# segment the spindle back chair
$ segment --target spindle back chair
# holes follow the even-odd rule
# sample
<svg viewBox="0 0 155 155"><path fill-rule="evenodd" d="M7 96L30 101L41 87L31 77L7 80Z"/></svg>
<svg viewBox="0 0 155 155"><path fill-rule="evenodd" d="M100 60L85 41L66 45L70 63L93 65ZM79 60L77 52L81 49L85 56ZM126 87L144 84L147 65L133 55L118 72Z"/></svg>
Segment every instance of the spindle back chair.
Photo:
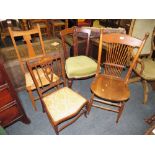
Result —
<svg viewBox="0 0 155 155"><path fill-rule="evenodd" d="M114 33L108 34L104 34L104 31L101 32L99 47L98 58L98 65L96 73L96 76L91 85L92 94L91 99L89 110L90 112L91 106L92 106L106 110L111 111L118 113L117 119L116 121L117 123L122 113L124 106L124 102L128 100L130 95L130 91L128 87L128 82L132 71L135 66L140 53L143 48L143 47L148 36L148 34L146 34L143 40L138 39L130 36L129 35ZM104 65L103 74L100 70L101 64L102 48L103 44L106 48L106 59ZM93 100L94 100L103 104L105 104L111 107L111 106L116 108L116 110L112 108L109 108L93 104ZM131 63L129 68L127 68L128 61L131 57ZM133 56L132 54L133 50L135 54ZM126 72L123 72L124 69L126 69ZM100 98L100 99L94 97L96 96Z"/></svg>

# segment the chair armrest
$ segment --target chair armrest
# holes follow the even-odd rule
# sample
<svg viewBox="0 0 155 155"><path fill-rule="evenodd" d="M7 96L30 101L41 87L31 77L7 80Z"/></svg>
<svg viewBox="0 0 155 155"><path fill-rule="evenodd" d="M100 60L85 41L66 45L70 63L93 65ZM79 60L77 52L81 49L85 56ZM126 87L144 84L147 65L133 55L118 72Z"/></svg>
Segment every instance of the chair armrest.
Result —
<svg viewBox="0 0 155 155"><path fill-rule="evenodd" d="M142 60L143 59L138 59L133 69L139 76L141 76L144 69L144 64ZM136 70L138 63L141 67L140 71L137 70L137 68Z"/></svg>

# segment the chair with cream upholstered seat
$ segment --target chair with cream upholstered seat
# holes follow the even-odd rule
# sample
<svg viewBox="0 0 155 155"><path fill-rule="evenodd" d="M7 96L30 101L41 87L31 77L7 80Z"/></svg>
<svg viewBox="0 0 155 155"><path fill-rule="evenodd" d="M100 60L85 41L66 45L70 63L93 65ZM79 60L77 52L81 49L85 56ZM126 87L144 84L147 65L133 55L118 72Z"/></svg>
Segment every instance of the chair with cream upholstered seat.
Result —
<svg viewBox="0 0 155 155"><path fill-rule="evenodd" d="M139 55L143 47L145 42L148 36L147 34L143 40L141 40L124 34L116 33L105 34L103 29L101 32L99 45L98 60L98 65L95 78L92 83L91 86L92 95L91 98L88 112L90 112L92 106L98 108L118 113L117 117L116 122L118 122L120 118L124 108L124 103L129 99L130 95L130 91L128 85L128 81L133 68L135 65ZM100 70L101 62L102 50L102 46L105 46L106 50L106 59L104 63L103 74ZM137 49L135 54L132 59L131 64L129 68L127 68L128 60L128 58L132 56L131 55L134 49ZM123 73L123 69L127 69L127 71ZM95 101L99 103L98 104L93 102ZM107 106L102 106L105 105Z"/></svg>
<svg viewBox="0 0 155 155"><path fill-rule="evenodd" d="M153 50L155 50L155 44L154 40L155 36L155 20L153 19L135 19L137 20L133 20L133 25L130 31L130 34L135 37L140 38L144 33L149 32L150 34L142 51L138 62L135 68L134 69L136 76L131 79L130 82L132 82L141 81L143 88L144 92L144 96L143 103L146 104L148 99L148 93L149 91L148 82L154 82L155 80L155 61L151 58L152 56Z"/></svg>
<svg viewBox="0 0 155 155"><path fill-rule="evenodd" d="M63 46L64 54L66 61L65 67L68 80L69 87L73 86L72 85L72 81L75 79L81 79L90 77L94 75L95 75L96 70L97 68L97 64L94 60L89 57L88 58L89 52L89 45L91 30L88 28L81 27L81 28L76 27L72 27L72 28L65 29L60 32L61 37ZM70 37L72 37L72 46L70 52L70 58L69 56L69 52L68 52L66 47L68 35Z"/></svg>
<svg viewBox="0 0 155 155"><path fill-rule="evenodd" d="M87 109L88 100L83 97L79 94L75 92L71 89L67 87L66 86L66 81L64 68L64 64L62 56L60 53L56 53L54 56L50 57L46 57L42 59L40 59L36 61L27 61L27 65L38 92L39 95L41 99L41 102L45 111L46 112L50 122L52 125L56 133L57 134L66 127L71 124L75 121L84 113L86 117ZM36 75L33 71L33 69L37 70L40 69L43 71L46 78L49 82L50 84L47 86L42 86L44 85L39 86L39 84L42 84L42 81L40 77L39 70ZM59 128L57 127L62 123L68 120L71 120L68 122ZM58 76L59 80L55 81L53 76ZM39 79L39 83L37 79Z"/></svg>
<svg viewBox="0 0 155 155"><path fill-rule="evenodd" d="M23 75L24 75L26 88L31 99L33 108L37 111L37 106L36 108L35 100L39 99L40 98L35 98L33 94L33 90L36 90L36 88L31 77L29 72L27 70L25 66L25 61L29 59L34 59L38 57L41 57L45 55L45 50L39 25L37 25L37 27L31 30L21 31L13 31L10 27L9 29L10 35L16 52L20 65ZM27 56L27 58L23 58L22 56L23 54L20 50L19 45L18 47L15 38L17 38L18 37L23 37L23 39L26 43L27 51L25 49L25 52ZM37 51L35 51L35 50L31 41L32 41L32 36L35 35L36 33L39 37L39 42L41 46L41 55L37 55ZM44 75L42 70L39 70L39 73L42 74L43 83L44 85L48 85L49 82L46 79ZM58 77L55 76L54 79L57 80L58 80ZM36 74L36 71L33 72Z"/></svg>

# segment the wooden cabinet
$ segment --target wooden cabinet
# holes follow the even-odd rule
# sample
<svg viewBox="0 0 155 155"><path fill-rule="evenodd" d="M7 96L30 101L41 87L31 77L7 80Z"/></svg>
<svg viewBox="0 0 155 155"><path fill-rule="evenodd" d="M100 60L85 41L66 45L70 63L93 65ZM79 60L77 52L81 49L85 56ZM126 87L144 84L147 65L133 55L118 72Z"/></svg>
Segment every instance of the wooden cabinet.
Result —
<svg viewBox="0 0 155 155"><path fill-rule="evenodd" d="M24 123L29 124L30 122L30 121L26 115L19 99L16 93L5 69L3 60L0 57L0 124L1 126L6 127L17 121L22 121Z"/></svg>

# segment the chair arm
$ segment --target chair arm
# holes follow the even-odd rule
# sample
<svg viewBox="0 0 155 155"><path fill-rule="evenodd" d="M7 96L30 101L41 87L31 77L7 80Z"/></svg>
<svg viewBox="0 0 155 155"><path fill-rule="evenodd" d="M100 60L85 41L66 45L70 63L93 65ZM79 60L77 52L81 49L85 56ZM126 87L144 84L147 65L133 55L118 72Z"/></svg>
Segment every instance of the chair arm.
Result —
<svg viewBox="0 0 155 155"><path fill-rule="evenodd" d="M144 64L142 60L143 59L138 59L133 69L139 76L141 76L143 71L144 71ZM141 67L141 70L139 71L136 70L137 66L138 63Z"/></svg>

